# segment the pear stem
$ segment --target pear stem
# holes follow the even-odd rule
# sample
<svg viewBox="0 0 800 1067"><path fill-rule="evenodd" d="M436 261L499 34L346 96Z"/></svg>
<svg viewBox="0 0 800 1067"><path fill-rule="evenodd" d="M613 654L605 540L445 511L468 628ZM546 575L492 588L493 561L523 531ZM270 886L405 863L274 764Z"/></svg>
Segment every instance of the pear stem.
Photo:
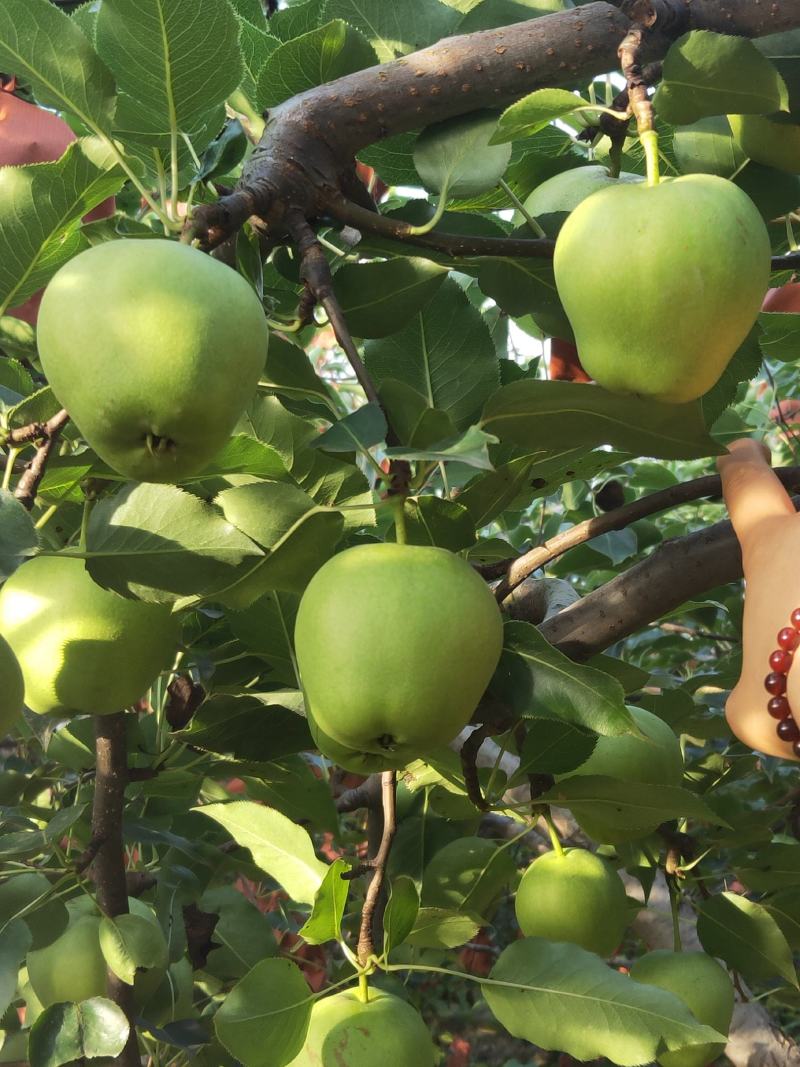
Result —
<svg viewBox="0 0 800 1067"><path fill-rule="evenodd" d="M394 512L396 540L397 544L403 545L407 544L407 532L404 508L405 496L399 493L398 495L391 497L392 504Z"/></svg>
<svg viewBox="0 0 800 1067"><path fill-rule="evenodd" d="M670 899L673 929L674 951L680 953L683 949L680 928L680 894L675 879L668 875L667 882Z"/></svg>
<svg viewBox="0 0 800 1067"><path fill-rule="evenodd" d="M658 133L652 129L640 132L640 140L644 149L646 165L647 179L647 186L654 187L658 185L660 181L660 170L658 144Z"/></svg>
<svg viewBox="0 0 800 1067"><path fill-rule="evenodd" d="M438 202L433 215L426 223L416 226L409 226L407 232L411 236L420 236L428 233L435 228L442 218L444 214L448 195L448 187L445 183L439 194Z"/></svg>
<svg viewBox="0 0 800 1067"><path fill-rule="evenodd" d="M513 190L503 178L498 182L499 186L523 217L528 226L538 238L547 238L547 234L535 218L529 212L522 201L517 197Z"/></svg>
<svg viewBox="0 0 800 1067"><path fill-rule="evenodd" d="M359 982L358 991L359 999L365 1004L369 1003L369 986L366 972L361 972L359 975Z"/></svg>
<svg viewBox="0 0 800 1067"><path fill-rule="evenodd" d="M548 809L543 815L554 852L559 856L563 857L565 853L551 813Z"/></svg>

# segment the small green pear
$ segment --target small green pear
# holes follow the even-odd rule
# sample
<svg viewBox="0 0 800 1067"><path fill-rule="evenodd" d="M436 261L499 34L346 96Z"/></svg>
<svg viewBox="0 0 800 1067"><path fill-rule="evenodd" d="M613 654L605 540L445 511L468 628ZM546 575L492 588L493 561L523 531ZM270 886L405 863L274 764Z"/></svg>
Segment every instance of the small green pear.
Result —
<svg viewBox="0 0 800 1067"><path fill-rule="evenodd" d="M685 403L700 397L715 385L756 320L769 283L771 247L766 227L751 199L734 184L711 174L695 174L663 180L658 185L622 184L602 190L584 200L567 219L557 238L554 259L556 284L586 372L608 391L639 396L667 403Z"/></svg>
<svg viewBox="0 0 800 1067"><path fill-rule="evenodd" d="M288 1067L374 1067L378 1062L390 1067L433 1067L438 1059L438 1053L428 1030L418 1012L399 997L371 988L368 1002L364 1004L356 990L348 990L314 1001L304 1048Z"/></svg>
<svg viewBox="0 0 800 1067"><path fill-rule="evenodd" d="M46 288L38 318L37 341L43 368L55 395L65 407L88 443L106 463L125 477L142 481L177 482L204 469L226 442L255 391L266 358L268 331L262 305L248 284L236 271L187 245L162 239L125 239L95 245L68 262L55 275Z"/></svg>
<svg viewBox="0 0 800 1067"><path fill-rule="evenodd" d="M94 914L83 914L73 918L64 933L46 947L28 952L27 965L30 983L35 995L44 1007L63 1002L77 1002L100 996L105 996L107 967L100 945L99 934L101 918Z"/></svg>
<svg viewBox="0 0 800 1067"><path fill-rule="evenodd" d="M526 200L524 205L528 213L535 217L548 214L571 212L588 197L598 191L621 184L638 183L644 180L642 176L622 171L618 178L613 177L605 166L592 165L573 168L555 175L536 186Z"/></svg>
<svg viewBox="0 0 800 1067"><path fill-rule="evenodd" d="M7 733L14 725L22 712L24 704L24 684L22 672L16 657L5 638L0 635L0 735Z"/></svg>
<svg viewBox="0 0 800 1067"><path fill-rule="evenodd" d="M728 119L736 141L745 155L755 162L794 174L800 173L800 126L784 115L781 121L775 117L756 115L729 115Z"/></svg>
<svg viewBox="0 0 800 1067"><path fill-rule="evenodd" d="M631 978L644 984L655 986L673 993L683 1001L698 1021L726 1035L730 1026L734 1005L734 989L728 973L711 957L702 952L673 952L666 950L658 950L647 954L634 963L630 972ZM656 1059L662 1067L704 1067L716 1061L725 1048L723 1043L686 1046L682 1049L664 1053Z"/></svg>
<svg viewBox="0 0 800 1067"><path fill-rule="evenodd" d="M406 763L451 740L468 722L488 684L499 659L502 643L502 624L498 607L486 584L462 558L440 548L378 543L351 548L330 559L313 577L302 598L295 626L295 649L308 710L320 731L352 752L373 754Z"/></svg>
<svg viewBox="0 0 800 1067"><path fill-rule="evenodd" d="M95 584L81 559L65 556L38 556L17 568L0 591L0 629L18 660L24 679L27 706L38 714L108 714L121 711L141 698L160 673L171 665L180 634L179 624L167 607L126 599Z"/></svg>
<svg viewBox="0 0 800 1067"><path fill-rule="evenodd" d="M568 848L561 854L554 851L544 853L532 862L523 876L516 894L516 917L524 936L574 943L603 957L608 957L618 948L629 920L629 912L624 884L608 862L584 849Z"/></svg>
<svg viewBox="0 0 800 1067"><path fill-rule="evenodd" d="M679 741L669 726L657 716L643 708L630 706L629 710L636 725L643 734L643 738L628 734L610 737L601 735L589 759L564 777L579 776L605 776L625 781L668 786L681 786L683 779L683 759ZM586 833L595 841L616 844L645 837L656 829L658 824L651 821L643 825L632 825L629 811L604 810L587 813L581 812L578 821Z"/></svg>

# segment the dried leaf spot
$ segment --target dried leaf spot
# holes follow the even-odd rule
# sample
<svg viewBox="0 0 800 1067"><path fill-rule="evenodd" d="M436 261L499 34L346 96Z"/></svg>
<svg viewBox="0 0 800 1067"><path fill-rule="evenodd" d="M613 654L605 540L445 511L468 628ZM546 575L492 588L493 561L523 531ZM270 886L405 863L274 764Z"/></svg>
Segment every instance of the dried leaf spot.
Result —
<svg viewBox="0 0 800 1067"><path fill-rule="evenodd" d="M507 46L498 46L495 48L495 52L500 55L504 55L507 50Z"/></svg>

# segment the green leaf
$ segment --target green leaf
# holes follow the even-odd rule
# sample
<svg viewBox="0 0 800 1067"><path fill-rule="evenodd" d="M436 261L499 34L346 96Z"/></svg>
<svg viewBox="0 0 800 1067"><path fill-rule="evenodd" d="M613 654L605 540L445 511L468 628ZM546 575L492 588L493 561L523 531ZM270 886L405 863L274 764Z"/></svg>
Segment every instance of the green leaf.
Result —
<svg viewBox="0 0 800 1067"><path fill-rule="evenodd" d="M442 441L457 437L456 427L447 413L429 406L428 399L412 387L403 382L386 377L381 384L379 391L381 404L398 440L413 449L418 449L432 446Z"/></svg>
<svg viewBox="0 0 800 1067"><path fill-rule="evenodd" d="M445 548L453 552L458 552L473 545L476 539L475 529L468 512L459 503L432 495L406 498L404 506L406 521L406 535L408 544L435 546Z"/></svg>
<svg viewBox="0 0 800 1067"><path fill-rule="evenodd" d="M458 34L472 33L537 18L563 10L571 5L571 0L479 0L478 4L470 0L460 0L456 2L449 0L452 6L468 11L458 26Z"/></svg>
<svg viewBox="0 0 800 1067"><path fill-rule="evenodd" d="M0 168L0 230L3 242L0 258L0 309L21 304L44 285L62 265L85 246L80 227L81 217L119 190L125 179L124 172L115 164L113 154L96 139L85 138L69 145L59 161L25 166Z"/></svg>
<svg viewBox="0 0 800 1067"><path fill-rule="evenodd" d="M634 454L668 459L695 458L721 454L722 448L709 437L705 427L699 402L688 404L664 404L609 393L592 384L524 379L501 388L489 400L485 407L481 425L502 440L530 450L583 446L590 447L607 444Z"/></svg>
<svg viewBox="0 0 800 1067"><path fill-rule="evenodd" d="M316 374L308 357L302 349L273 334L270 339L265 368L260 384L261 388L270 390L287 400L308 405L309 411L299 411L300 414L312 413L316 416L328 417L328 413L336 412L337 408L331 396L330 387Z"/></svg>
<svg viewBox="0 0 800 1067"><path fill-rule="evenodd" d="M616 679L596 669L575 663L547 642L536 627L522 621L506 622L504 650L490 689L519 714L529 718L548 717L607 736L616 736L633 731L633 719L625 704L623 688Z"/></svg>
<svg viewBox="0 0 800 1067"><path fill-rule="evenodd" d="M351 25L331 14L332 21L282 43L269 55L258 77L257 90L257 106L261 109L275 107L283 101L304 91L375 64L377 55L354 21Z"/></svg>
<svg viewBox="0 0 800 1067"><path fill-rule="evenodd" d="M240 45L243 65L242 90L251 103L255 104L258 93L257 87L259 78L268 58L280 45L280 39L267 32L262 26L256 25L254 21L243 18L239 21L240 31Z"/></svg>
<svg viewBox="0 0 800 1067"><path fill-rule="evenodd" d="M170 134L193 136L204 129L210 115L239 84L242 69L239 45L239 23L228 0L220 0L202 10L191 0L104 0L97 19L96 42L99 54L114 72L121 96L116 125L120 139L169 151ZM196 151L205 146L198 143Z"/></svg>
<svg viewBox="0 0 800 1067"><path fill-rule="evenodd" d="M747 158L734 140L727 117L722 114L701 119L687 126L683 126L675 131L673 142L673 150L682 173L705 173L730 178L744 163Z"/></svg>
<svg viewBox="0 0 800 1067"><path fill-rule="evenodd" d="M448 280L418 314L400 331L384 339L368 341L365 347L365 364L378 387L387 379L399 380L427 398L428 406L446 412L459 430L464 430L473 422L481 407L496 390L499 383L499 369L493 340L483 318L456 282Z"/></svg>
<svg viewBox="0 0 800 1067"><path fill-rule="evenodd" d="M105 916L101 920L99 931L100 946L109 969L124 983L132 986L138 969L165 968L168 962L168 947L163 933L156 920L137 914L122 914L113 919Z"/></svg>
<svg viewBox="0 0 800 1067"><path fill-rule="evenodd" d="M324 7L324 17L342 19L361 30L374 47L379 62L388 62L400 55L415 51L439 40L453 31L459 20L459 13L437 0L394 0L390 4L383 0L327 0Z"/></svg>
<svg viewBox="0 0 800 1067"><path fill-rule="evenodd" d="M229 439L208 467L198 474L186 479L187 484L195 483L236 474L244 474L260 478L271 479L285 478L287 474L284 463L275 449L244 434L236 434Z"/></svg>
<svg viewBox="0 0 800 1067"><path fill-rule="evenodd" d="M458 911L435 907L420 907L412 930L405 938L406 943L418 948L444 948L451 949L462 945L473 938L480 927L480 922L470 916Z"/></svg>
<svg viewBox="0 0 800 1067"><path fill-rule="evenodd" d="M550 942L539 938L528 938L515 942L503 951L482 991L493 1014L510 1033L544 1049L562 1051L582 1062L605 1056L623 1067L649 1063L666 1050L673 1051L689 1045L725 1041L724 1036L696 1021L683 1001L672 993L639 983L607 966L598 957L574 945Z"/></svg>
<svg viewBox="0 0 800 1067"><path fill-rule="evenodd" d="M0 929L0 1010L4 1014L14 999L17 988L19 970L31 946L32 940L31 933L26 923L20 919L15 919Z"/></svg>
<svg viewBox="0 0 800 1067"><path fill-rule="evenodd" d="M345 264L335 274L334 286L351 333L356 337L369 338L383 338L398 331L427 304L440 288L447 277L448 270L428 259L417 257L398 257L382 261L369 263Z"/></svg>
<svg viewBox="0 0 800 1067"><path fill-rule="evenodd" d="M329 868L314 900L311 915L298 932L309 944L319 945L334 940L342 940L341 926L351 882L342 876L353 870L352 865L343 859L337 859Z"/></svg>
<svg viewBox="0 0 800 1067"><path fill-rule="evenodd" d="M57 1067L86 1059L118 1056L124 1048L129 1035L129 1024L122 1010L110 1000L98 997L76 1004L56 1004L44 1010L31 1029L28 1048L30 1067Z"/></svg>
<svg viewBox="0 0 800 1067"><path fill-rule="evenodd" d="M772 891L776 889L793 887L800 883L800 846L786 843L773 842L760 846L752 860L736 862L736 875L748 888L758 892Z"/></svg>
<svg viewBox="0 0 800 1067"><path fill-rule="evenodd" d="M511 147L497 143L493 137L498 123L497 115L493 112L472 112L426 127L415 143L413 157L415 167L426 189L445 196L458 198L479 196L495 188L503 176L511 158Z"/></svg>
<svg viewBox="0 0 800 1067"><path fill-rule="evenodd" d="M23 506L8 490L0 490L0 578L7 578L27 559L36 554L39 543L39 538L30 514Z"/></svg>
<svg viewBox="0 0 800 1067"><path fill-rule="evenodd" d="M30 84L39 102L48 107L69 112L94 131L109 131L115 102L115 87L112 75L96 54L79 27L47 0L4 0L0 13L0 69L13 72L22 82Z"/></svg>
<svg viewBox="0 0 800 1067"><path fill-rule="evenodd" d="M472 467L492 470L492 465L488 452L489 445L498 444L498 439L475 426L471 426L462 434L453 439L437 442L428 447L415 449L402 446L391 447L385 450L387 457L406 459L413 461L456 462Z"/></svg>
<svg viewBox="0 0 800 1067"><path fill-rule="evenodd" d="M763 354L765 358L782 362L794 362L800 359L800 314L785 312L763 312L759 315L758 323L762 330L759 342Z"/></svg>
<svg viewBox="0 0 800 1067"><path fill-rule="evenodd" d="M486 474L480 475L468 483L459 495L458 502L468 510L479 529L504 511L517 505L526 507L534 499L549 496L562 485L573 480L588 481L607 470L615 467L628 458L625 454L608 451L592 451L585 448L566 447L557 451L552 449L518 457Z"/></svg>
<svg viewBox="0 0 800 1067"><path fill-rule="evenodd" d="M206 805L193 809L221 824L242 847L249 849L257 866L280 884L295 902L312 904L327 872L327 866L315 857L312 840L306 831L279 812L248 801L238 801Z"/></svg>
<svg viewBox="0 0 800 1067"><path fill-rule="evenodd" d="M800 986L789 945L775 919L763 905L738 895L726 892L702 901L697 922L697 932L703 947L710 955L720 957L732 968L740 972L750 981L765 981L778 975L796 987Z"/></svg>
<svg viewBox="0 0 800 1067"><path fill-rule="evenodd" d="M356 450L368 450L386 439L387 423L382 411L377 404L369 403L336 422L327 430L310 443L310 447L332 452L352 452Z"/></svg>
<svg viewBox="0 0 800 1067"><path fill-rule="evenodd" d="M300 1053L306 1036L313 998L300 969L287 959L268 959L259 963L228 993L214 1017L216 1035L225 1048L245 1067L284 1067Z"/></svg>
<svg viewBox="0 0 800 1067"><path fill-rule="evenodd" d="M588 759L594 749L597 739L595 735L569 723L554 719L534 719L526 721L527 734L520 758L520 767L514 778L529 774L565 774L577 768Z"/></svg>
<svg viewBox="0 0 800 1067"><path fill-rule="evenodd" d="M0 349L11 358L0 361L0 401L12 403L34 390L34 385L29 373L16 359L35 360L36 356L35 332L32 326L25 321L10 315L1 315L0 320ZM5 390L13 390L17 393L16 400L7 399L4 395Z"/></svg>
<svg viewBox="0 0 800 1067"><path fill-rule="evenodd" d="M246 608L270 589L301 593L313 575L332 554L342 535L344 524L342 514L332 509L316 507L309 496L293 486L275 482L260 482L225 490L217 499L227 518L266 550L265 557L254 566L244 565L236 577L217 590L214 597L226 605L235 608Z"/></svg>
<svg viewBox="0 0 800 1067"><path fill-rule="evenodd" d="M623 781L599 775L580 775L560 780L541 800L570 808L579 820L584 815L596 814L604 818L615 819L623 817L629 827L651 827L681 816L719 825L725 824L725 820L720 817L697 795L680 787Z"/></svg>
<svg viewBox="0 0 800 1067"><path fill-rule="evenodd" d="M218 692L207 699L194 714L188 728L177 733L178 737L194 748L239 760L255 762L269 762L298 752L312 750L314 746L305 718L291 707L287 707L282 703L283 691L278 690L263 694L232 695ZM291 705L296 705L298 694L289 690L284 696Z"/></svg>
<svg viewBox="0 0 800 1067"><path fill-rule="evenodd" d="M414 928L419 910L419 894L413 879L404 874L391 880L390 893L383 917L383 928L384 934L383 951L385 958L396 948L404 942Z"/></svg>
<svg viewBox="0 0 800 1067"><path fill-rule="evenodd" d="M10 878L0 886L0 928L10 929L17 919L24 919L32 937L30 947L34 949L42 948L51 943L65 930L69 919L69 914L62 900L55 896L53 887L43 873L32 872Z"/></svg>
<svg viewBox="0 0 800 1067"><path fill-rule="evenodd" d="M249 608L231 614L229 619L232 631L245 647L266 659L270 669L270 679L273 684L286 685L296 690L299 685L294 669L291 639L300 597L294 594L273 591L254 601ZM279 692L278 699L284 699Z"/></svg>
<svg viewBox="0 0 800 1067"><path fill-rule="evenodd" d="M587 107L587 102L577 95L564 89L552 88L534 91L507 108L500 117L497 126L497 131L492 139L492 144L502 144L533 135L546 127L551 122L582 107Z"/></svg>
<svg viewBox="0 0 800 1067"><path fill-rule="evenodd" d="M786 86L773 64L747 39L697 29L681 37L672 45L664 61L663 78L654 98L654 105L660 117L669 123L680 125L694 122L703 117L724 114L765 114L788 109L788 95Z"/></svg>
<svg viewBox="0 0 800 1067"><path fill-rule="evenodd" d="M211 887L203 893L199 903L201 910L219 914L219 919L214 927L212 939L219 947L213 949L208 958L205 970L212 974L226 979L242 977L261 960L278 955L278 946L268 918L238 890L230 885Z"/></svg>
<svg viewBox="0 0 800 1067"><path fill-rule="evenodd" d="M198 594L236 574L234 568L246 558L262 555L261 550L230 523L212 506L173 486L144 483L125 486L116 496L100 501L93 510L88 528L86 560L88 569L97 582L122 593L132 593L148 600L168 602L180 594Z"/></svg>

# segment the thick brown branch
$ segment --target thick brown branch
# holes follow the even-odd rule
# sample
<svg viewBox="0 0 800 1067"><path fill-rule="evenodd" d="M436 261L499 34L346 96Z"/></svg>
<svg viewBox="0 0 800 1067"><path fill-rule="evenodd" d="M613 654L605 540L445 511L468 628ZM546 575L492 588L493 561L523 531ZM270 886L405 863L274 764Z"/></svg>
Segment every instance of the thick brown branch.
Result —
<svg viewBox="0 0 800 1067"><path fill-rule="evenodd" d="M353 158L361 149L386 137L415 130L483 107L499 110L537 88L573 84L617 68L617 47L646 8L656 14L643 60L662 59L672 41L689 29L707 29L756 37L800 26L800 0L755 3L751 0L652 0L648 5L636 0L619 7L599 1L544 17L478 33L445 38L430 47L394 61L360 71L287 100L270 113L264 135L250 159L237 189L216 204L200 206L189 225L193 234L209 247L221 242L255 213L276 237L285 233L287 211L298 208L307 218L327 213L329 203L342 195L351 200Z"/></svg>
<svg viewBox="0 0 800 1067"><path fill-rule="evenodd" d="M625 638L644 629L655 620L694 598L742 577L741 549L729 522L721 522L694 533L663 543L649 556L612 580L541 624L540 630L547 640L576 661L584 660Z"/></svg>
<svg viewBox="0 0 800 1067"><path fill-rule="evenodd" d="M362 913L357 953L360 963L365 964L374 953L374 939L373 922L386 875L386 868L392 844L396 831L396 775L393 770L381 773L381 785L383 820L382 834L379 847L371 863L373 874L366 892Z"/></svg>
<svg viewBox="0 0 800 1067"><path fill-rule="evenodd" d="M127 768L126 721L124 712L95 717L96 778L92 815L92 841L97 849L92 866L98 904L103 913L110 918L128 913L128 895L122 833L122 825ZM130 1024L130 1035L124 1050L113 1062L118 1067L140 1067L132 987L123 982L109 970L107 976L107 995L123 1010Z"/></svg>
<svg viewBox="0 0 800 1067"><path fill-rule="evenodd" d="M9 440L15 445L41 439L34 456L26 466L14 490L14 495L29 511L33 508L38 488L44 475L48 460L69 417L66 411L62 410L45 424L32 424L10 433Z"/></svg>
<svg viewBox="0 0 800 1067"><path fill-rule="evenodd" d="M350 813L361 809L376 810L380 808L381 800L381 783L380 774L371 775L360 785L344 792L337 798L335 803L338 813Z"/></svg>
<svg viewBox="0 0 800 1067"><path fill-rule="evenodd" d="M685 483L681 483L641 498L622 507L596 516L573 526L512 561L495 591L496 597L501 602L532 573L571 549L605 533L620 530L645 517L697 500L721 496L721 483L718 475L709 475ZM800 467L776 469L776 473L787 489L800 488Z"/></svg>

